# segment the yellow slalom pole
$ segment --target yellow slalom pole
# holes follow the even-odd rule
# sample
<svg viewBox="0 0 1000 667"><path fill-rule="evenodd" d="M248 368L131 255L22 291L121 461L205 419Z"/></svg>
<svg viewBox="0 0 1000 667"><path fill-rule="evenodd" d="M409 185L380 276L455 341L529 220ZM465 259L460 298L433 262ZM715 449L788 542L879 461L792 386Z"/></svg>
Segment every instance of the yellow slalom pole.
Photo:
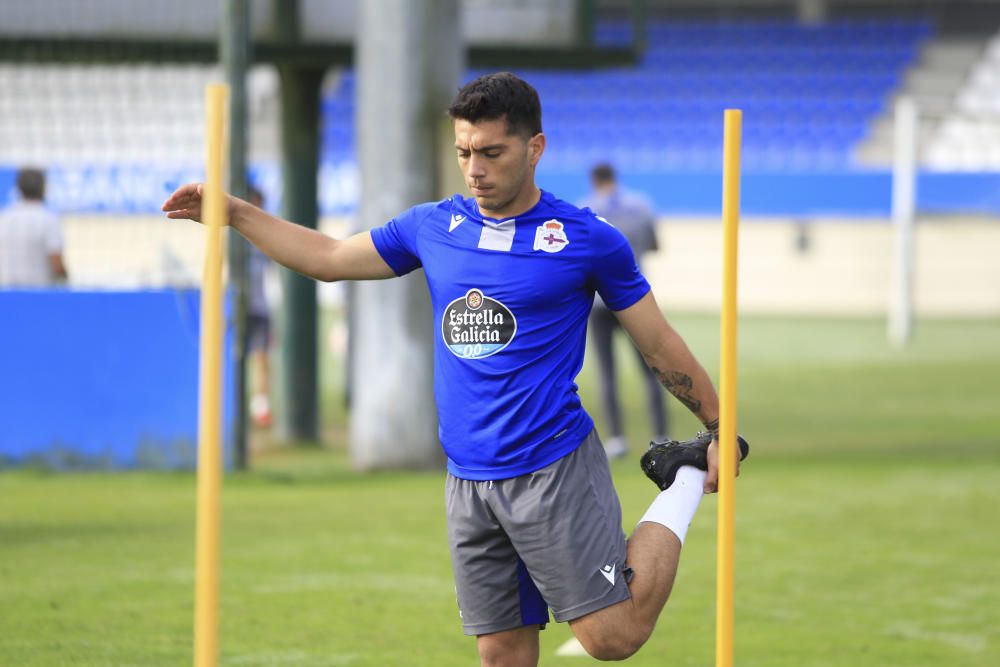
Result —
<svg viewBox="0 0 1000 667"><path fill-rule="evenodd" d="M737 275L740 180L741 110L725 110L723 189L723 275L721 333L721 366L719 444L720 451L719 476L717 559L716 667L733 667L735 500L735 477L737 458L736 425L737 331Z"/></svg>
<svg viewBox="0 0 1000 667"><path fill-rule="evenodd" d="M221 368L223 335L222 306L223 231L227 214L223 184L224 116L228 93L228 86L218 84L207 86L206 177L203 194L203 219L206 235L205 259L201 300L197 505L194 666L199 667L214 667L218 660L218 628L222 451L222 432L221 413L222 401Z"/></svg>

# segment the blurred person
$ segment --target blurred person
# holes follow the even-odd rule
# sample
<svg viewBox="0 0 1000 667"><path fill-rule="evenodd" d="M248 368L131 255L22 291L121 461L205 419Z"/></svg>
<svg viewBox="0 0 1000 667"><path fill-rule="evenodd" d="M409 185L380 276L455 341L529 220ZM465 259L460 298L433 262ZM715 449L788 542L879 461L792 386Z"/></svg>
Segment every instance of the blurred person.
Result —
<svg viewBox="0 0 1000 667"><path fill-rule="evenodd" d="M249 288L247 314L247 349L254 372L254 388L251 395L250 412L253 423L260 428L269 428L272 424L272 415L270 401L270 348L272 340L272 326L265 286L266 273L271 262L267 255L250 243L248 260ZM264 200L262 192L253 186L249 191L248 201L255 207L263 208Z"/></svg>
<svg viewBox="0 0 1000 667"><path fill-rule="evenodd" d="M236 198L228 197L229 223L272 258L291 269L323 281L389 279L423 267L438 325L434 343L435 389L441 442L447 455L446 516L460 615L465 633L475 636L482 666L535 667L539 654L539 631L549 620L550 607L557 622L568 621L576 638L591 655L606 660L625 659L647 640L671 590L685 534L704 493L715 492L718 478L718 398L708 375L661 313L621 231L536 186L535 169L545 150L540 103L535 89L511 73L484 75L461 88L448 111L453 123L458 164L473 197L457 196L407 209L381 227L340 240L278 218ZM623 532L621 509L602 444L578 397L574 379L582 368L587 320L596 290L617 316L659 378L704 423L708 433L690 443L657 443L642 457L641 466L660 491L628 540ZM203 185L194 183L179 187L162 206L169 218L201 220Z"/></svg>
<svg viewBox="0 0 1000 667"><path fill-rule="evenodd" d="M66 282L69 276L63 259L64 239L60 217L45 207L45 173L39 169L26 167L19 170L15 181L21 198L0 215L0 287L46 287Z"/></svg>
<svg viewBox="0 0 1000 667"><path fill-rule="evenodd" d="M593 166L590 176L592 192L580 205L591 210L623 233L639 263L643 256L658 249L655 226L656 220L652 205L645 196L620 186L615 170L610 164L603 163ZM590 318L589 328L597 359L600 376L602 410L607 420L610 436L605 444L605 451L610 458L623 458L630 449L625 438L615 372L614 334L620 327L619 320L598 295L595 299ZM640 350L635 347L644 383L653 431L657 440L668 440L668 417L660 384L646 363Z"/></svg>

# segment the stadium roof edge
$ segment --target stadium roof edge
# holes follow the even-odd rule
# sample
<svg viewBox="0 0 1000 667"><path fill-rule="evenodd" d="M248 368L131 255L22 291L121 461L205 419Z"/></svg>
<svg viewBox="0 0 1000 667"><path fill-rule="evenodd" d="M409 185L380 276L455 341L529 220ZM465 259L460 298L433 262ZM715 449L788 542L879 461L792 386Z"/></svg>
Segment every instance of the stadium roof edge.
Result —
<svg viewBox="0 0 1000 667"><path fill-rule="evenodd" d="M6 37L0 40L0 62L17 63L82 63L86 64L145 63L213 63L218 61L218 44L214 41L181 41L119 38L121 39ZM470 45L467 49L468 65L472 67L546 67L568 69L635 65L642 53L640 46L551 45ZM283 64L310 67L325 67L353 64L354 49L351 43L326 43L306 42L293 44L259 41L251 46L252 62Z"/></svg>

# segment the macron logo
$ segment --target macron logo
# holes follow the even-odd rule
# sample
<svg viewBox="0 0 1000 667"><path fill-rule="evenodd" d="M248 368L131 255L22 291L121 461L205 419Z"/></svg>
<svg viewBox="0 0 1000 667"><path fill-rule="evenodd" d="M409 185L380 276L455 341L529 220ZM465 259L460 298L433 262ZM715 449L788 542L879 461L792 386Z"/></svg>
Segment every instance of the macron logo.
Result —
<svg viewBox="0 0 1000 667"><path fill-rule="evenodd" d="M615 583L615 571L616 567L614 563L610 565L607 565L600 569L600 573L606 578L613 587Z"/></svg>
<svg viewBox="0 0 1000 667"><path fill-rule="evenodd" d="M466 215L458 215L452 214L449 228L449 232L453 231L456 228L466 219Z"/></svg>

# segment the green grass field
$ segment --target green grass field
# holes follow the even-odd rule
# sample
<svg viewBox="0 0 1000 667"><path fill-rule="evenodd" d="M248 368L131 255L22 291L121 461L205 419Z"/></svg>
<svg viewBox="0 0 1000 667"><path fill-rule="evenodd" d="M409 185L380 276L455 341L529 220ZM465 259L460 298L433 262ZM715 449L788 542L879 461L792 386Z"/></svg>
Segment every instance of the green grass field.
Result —
<svg viewBox="0 0 1000 667"><path fill-rule="evenodd" d="M902 353L887 348L881 321L747 317L741 324L740 426L754 446L738 485L736 656L739 666L1000 666L1000 330L998 320L922 322L912 347ZM221 647L223 665L459 666L477 664L473 641L460 632L445 539L441 473L352 474L339 445L328 449L271 448L257 457L253 473L229 476L225 482ZM39 469L0 472L0 665L190 665L193 598L194 475L181 473L57 474ZM652 638L630 664L700 666L714 664L715 496L706 499L689 534L675 591ZM628 531L655 493L631 459L613 464ZM674 321L715 376L717 362L717 320L687 315ZM632 357L620 354L631 437L637 446L648 435ZM566 625L551 625L542 635L542 665L590 665L590 658L556 658L555 649L571 636ZM674 401L675 434L691 434L696 425ZM594 405L590 367L580 377L587 404Z"/></svg>

